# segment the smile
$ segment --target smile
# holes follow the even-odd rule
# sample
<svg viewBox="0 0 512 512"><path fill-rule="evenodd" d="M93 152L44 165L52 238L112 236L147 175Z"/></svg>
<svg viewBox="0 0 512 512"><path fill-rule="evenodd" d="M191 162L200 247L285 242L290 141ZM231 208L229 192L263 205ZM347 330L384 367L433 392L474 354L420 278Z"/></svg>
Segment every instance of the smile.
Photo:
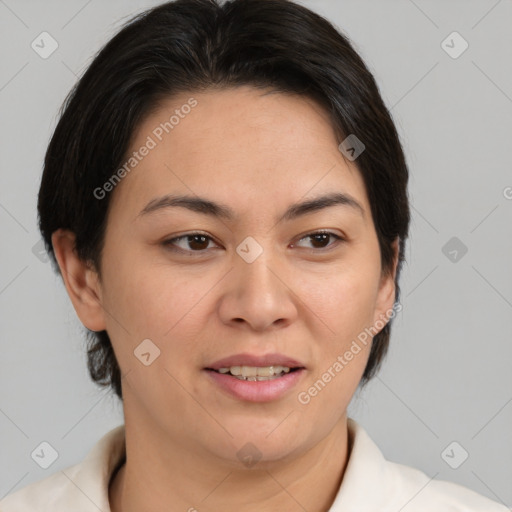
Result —
<svg viewBox="0 0 512 512"><path fill-rule="evenodd" d="M210 378L214 388L237 400L252 402L265 402L274 401L286 397L293 389L297 387L306 373L306 369L302 367L291 368L279 366L263 367L235 366L230 368L222 367L217 370L209 368L205 370L206 375ZM261 371L270 375L257 375Z"/></svg>
<svg viewBox="0 0 512 512"><path fill-rule="evenodd" d="M276 365L276 366L257 367L253 366L234 366L223 368L219 368L218 372L222 374L229 374L241 380L254 381L259 381L272 380L280 377L290 372L290 368L288 367Z"/></svg>

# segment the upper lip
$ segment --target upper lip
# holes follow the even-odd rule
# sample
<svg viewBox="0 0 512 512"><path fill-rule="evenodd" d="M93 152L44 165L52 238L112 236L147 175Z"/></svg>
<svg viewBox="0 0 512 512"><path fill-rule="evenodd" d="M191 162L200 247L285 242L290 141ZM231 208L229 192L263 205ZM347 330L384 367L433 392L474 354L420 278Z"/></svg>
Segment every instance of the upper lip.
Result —
<svg viewBox="0 0 512 512"><path fill-rule="evenodd" d="M246 353L241 353L220 359L209 365L205 368L210 369L217 370L221 368L228 368L234 366L248 366L255 367L282 366L292 368L303 368L304 366L301 362L282 354L276 353L272 353L260 356Z"/></svg>

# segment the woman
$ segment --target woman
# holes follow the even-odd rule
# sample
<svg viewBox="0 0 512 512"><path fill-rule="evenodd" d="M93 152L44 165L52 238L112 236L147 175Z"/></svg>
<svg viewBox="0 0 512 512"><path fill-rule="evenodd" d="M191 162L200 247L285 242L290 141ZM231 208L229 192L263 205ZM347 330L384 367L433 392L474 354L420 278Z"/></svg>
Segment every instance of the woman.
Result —
<svg viewBox="0 0 512 512"><path fill-rule="evenodd" d="M347 416L347 407L356 389L373 377L387 350L393 313L400 307L398 283L409 226L408 172L398 135L372 76L347 39L323 18L287 0L235 0L221 4L211 0L177 0L143 13L127 24L98 54L69 97L47 151L38 204L41 233L56 269L60 272L77 315L90 334L89 369L94 381L109 386L123 400L125 424L106 434L81 464L17 491L0 502L2 512L92 510L132 512L136 510L349 511L506 511L505 507L458 485L432 480L418 470L388 462L360 425Z"/></svg>

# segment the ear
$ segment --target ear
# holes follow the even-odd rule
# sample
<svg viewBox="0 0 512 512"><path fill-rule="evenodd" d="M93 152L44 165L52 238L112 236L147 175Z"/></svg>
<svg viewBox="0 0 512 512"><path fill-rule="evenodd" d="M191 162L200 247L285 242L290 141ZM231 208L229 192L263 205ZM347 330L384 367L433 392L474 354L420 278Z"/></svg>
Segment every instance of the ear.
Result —
<svg viewBox="0 0 512 512"><path fill-rule="evenodd" d="M384 324L388 323L389 316L395 302L395 295L396 291L395 280L397 268L399 251L399 237L397 237L392 244L393 250L393 263L391 272L381 276L374 315L373 325L380 325L384 320Z"/></svg>
<svg viewBox="0 0 512 512"><path fill-rule="evenodd" d="M52 243L66 289L76 312L83 325L93 331L101 331L106 329L105 317L101 297L101 287L98 275L91 265L79 259L75 247L75 234L68 230L59 229L52 234Z"/></svg>

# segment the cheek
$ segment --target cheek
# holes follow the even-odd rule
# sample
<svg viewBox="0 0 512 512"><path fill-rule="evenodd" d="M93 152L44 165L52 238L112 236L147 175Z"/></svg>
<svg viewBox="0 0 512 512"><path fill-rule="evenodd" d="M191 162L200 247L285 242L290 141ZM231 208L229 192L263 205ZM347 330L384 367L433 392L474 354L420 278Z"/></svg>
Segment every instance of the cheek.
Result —
<svg viewBox="0 0 512 512"><path fill-rule="evenodd" d="M319 325L324 333L323 338L332 340L338 345L348 343L362 331L371 325L375 306L378 276L374 268L370 265L351 265L345 264L335 269L330 269L326 275L321 276L304 273L295 281L301 285L297 287L297 293L303 305L305 317L318 326L314 328L318 333Z"/></svg>
<svg viewBox="0 0 512 512"><path fill-rule="evenodd" d="M105 288L108 292L104 299L105 310L112 314L107 315L107 327L112 338L125 340L129 337L132 350L144 339L151 339L161 350L169 351L170 347L177 356L181 352L190 351L198 340L204 325L205 307L208 307L207 295L219 280L218 276L204 272L196 271L195 277L189 272L180 271L178 267L173 268L163 265L149 265L133 258L125 257L118 259L119 263L110 269L110 279ZM174 343L179 339L180 343Z"/></svg>
<svg viewBox="0 0 512 512"><path fill-rule="evenodd" d="M371 338L364 330L371 326L375 302L375 280L379 278L370 266L364 268L354 267L331 273L329 279L317 283L316 288L312 288L308 280L303 280L302 293L308 296L309 318L314 318L316 332L315 341L317 357L310 376L299 392L297 399L298 406L307 417L323 418L322 426L317 421L317 428L326 428L336 422L346 409L360 381L368 360L371 347Z"/></svg>

